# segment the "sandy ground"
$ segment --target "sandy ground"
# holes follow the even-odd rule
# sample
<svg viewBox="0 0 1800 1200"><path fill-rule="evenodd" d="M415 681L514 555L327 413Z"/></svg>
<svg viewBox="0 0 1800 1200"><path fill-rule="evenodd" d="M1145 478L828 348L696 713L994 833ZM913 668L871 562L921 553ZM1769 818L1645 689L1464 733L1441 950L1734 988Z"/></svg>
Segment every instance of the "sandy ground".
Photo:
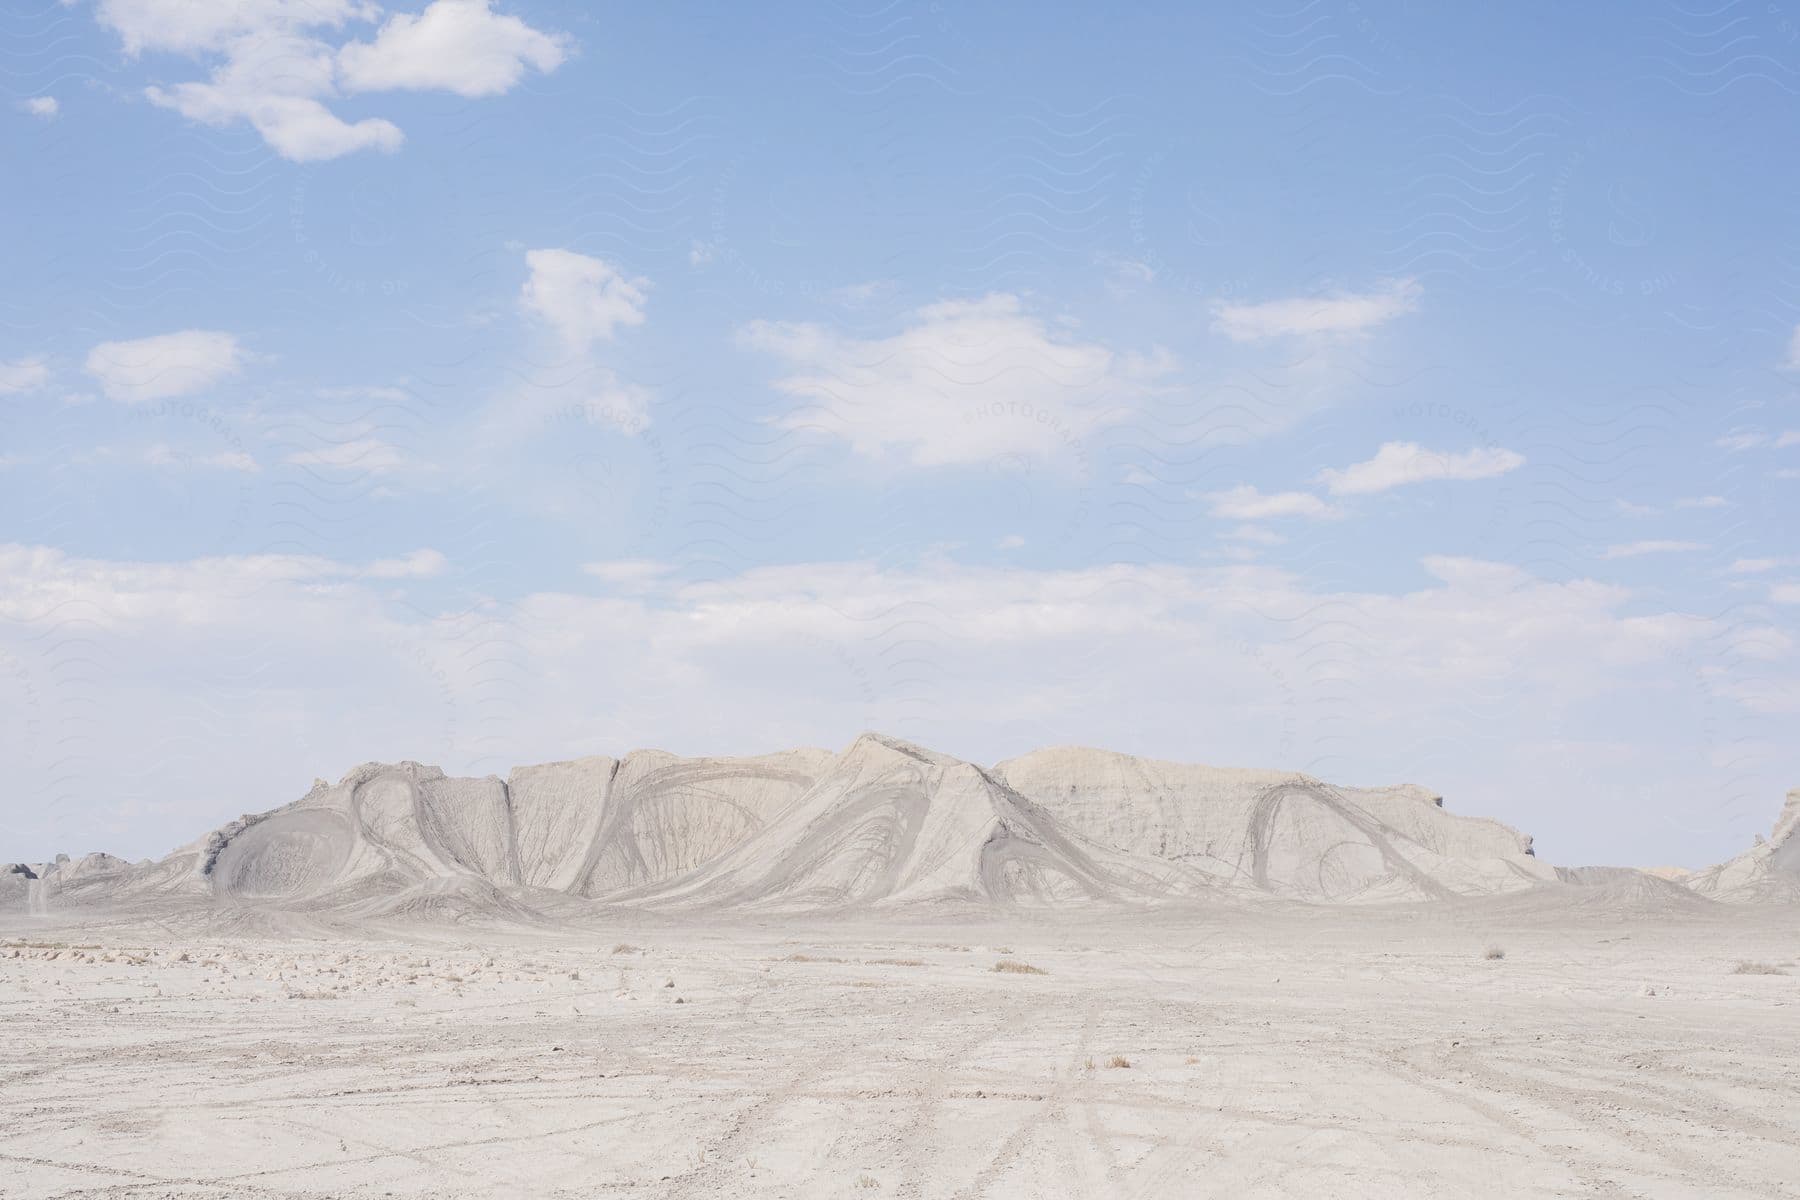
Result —
<svg viewBox="0 0 1800 1200"><path fill-rule="evenodd" d="M1792 909L1644 918L1373 912L938 926L622 923L556 936L416 929L404 935L178 935L143 923L54 926L17 917L0 935L0 1193L10 1196L667 1196L1800 1197L1800 920ZM1000 961L1028 963L1046 974L995 972ZM1741 961L1786 974L1735 973Z"/></svg>

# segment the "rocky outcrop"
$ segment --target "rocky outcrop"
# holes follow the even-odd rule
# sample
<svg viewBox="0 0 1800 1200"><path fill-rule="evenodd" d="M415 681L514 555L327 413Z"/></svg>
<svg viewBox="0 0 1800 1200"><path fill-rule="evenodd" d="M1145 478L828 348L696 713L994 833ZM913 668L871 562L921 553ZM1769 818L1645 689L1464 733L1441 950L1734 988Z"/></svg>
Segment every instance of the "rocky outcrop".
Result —
<svg viewBox="0 0 1800 1200"><path fill-rule="evenodd" d="M1800 902L1800 787L1787 792L1785 803L1768 838L1759 840L1750 850L1722 864L1694 874L1682 881L1696 893L1728 902L1752 902L1761 901Z"/></svg>
<svg viewBox="0 0 1800 1200"><path fill-rule="evenodd" d="M261 909L516 919L601 903L663 912L1150 905L1227 898L1332 904L1421 901L1542 890L1630 888L1644 900L1695 893L1735 899L1782 893L1800 879L1800 792L1792 793L1774 839L1739 859L1676 884L1636 872L1557 871L1533 856L1530 839L1497 822L1448 813L1440 796L1419 787L1341 788L1292 772L1216 768L1155 761L1092 749L1050 748L985 768L889 737L867 733L841 753L803 749L758 757L686 759L654 750L521 767L506 777L456 778L419 763L365 764L283 808L235 820L160 861L132 865L102 854L0 873L0 909L112 906L160 896L251 912Z"/></svg>

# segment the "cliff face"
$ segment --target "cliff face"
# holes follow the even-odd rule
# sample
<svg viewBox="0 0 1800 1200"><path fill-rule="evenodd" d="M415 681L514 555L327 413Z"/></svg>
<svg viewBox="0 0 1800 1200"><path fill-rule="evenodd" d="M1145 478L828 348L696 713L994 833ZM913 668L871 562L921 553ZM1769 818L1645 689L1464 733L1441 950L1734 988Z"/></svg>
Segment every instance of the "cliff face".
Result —
<svg viewBox="0 0 1800 1200"><path fill-rule="evenodd" d="M1785 803L1767 840L1727 862L1692 875L1683 882L1697 893L1730 902L1774 901L1791 902L1800 901L1800 787L1787 792Z"/></svg>
<svg viewBox="0 0 1800 1200"><path fill-rule="evenodd" d="M0 876L0 909L119 905L156 897L250 908L389 911L481 907L515 913L592 901L671 911L876 909L957 904L1006 908L1179 902L1207 897L1276 898L1314 903L1414 901L1582 885L1586 877L1552 869L1532 856L1530 839L1494 821L1450 814L1438 796L1421 788L1340 789L1294 773L1179 765L1084 748L1039 751L987 769L892 738L867 733L841 753L801 749L759 757L685 759L653 750L517 768L506 778L457 779L420 763L365 764L282 809L234 821L159 862L130 865L103 855L15 869ZM1792 792L1773 840L1739 860L1693 877L1696 891L1725 898L1763 893L1800 875L1800 795Z"/></svg>

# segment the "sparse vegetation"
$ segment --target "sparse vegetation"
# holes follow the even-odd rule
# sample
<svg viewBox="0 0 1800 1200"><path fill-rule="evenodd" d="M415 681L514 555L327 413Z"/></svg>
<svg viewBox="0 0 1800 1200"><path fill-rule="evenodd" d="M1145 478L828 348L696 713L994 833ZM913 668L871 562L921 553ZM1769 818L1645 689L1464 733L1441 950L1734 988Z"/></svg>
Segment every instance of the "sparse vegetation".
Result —
<svg viewBox="0 0 1800 1200"><path fill-rule="evenodd" d="M1023 962L1009 959L1003 959L996 962L992 970L997 973L1033 975L1048 975L1047 971Z"/></svg>
<svg viewBox="0 0 1800 1200"><path fill-rule="evenodd" d="M879 1180L867 1174L863 1174L858 1177L856 1184L857 1187L865 1190L880 1189L882 1185Z"/></svg>
<svg viewBox="0 0 1800 1200"><path fill-rule="evenodd" d="M829 956L815 956L799 953L795 953L787 956L779 961L803 963L842 963L846 961L842 958Z"/></svg>
<svg viewBox="0 0 1800 1200"><path fill-rule="evenodd" d="M924 961L914 959L892 958L879 958L866 961L872 965L889 965L911 967L923 967L927 965Z"/></svg>
<svg viewBox="0 0 1800 1200"><path fill-rule="evenodd" d="M1506 952L1504 948L1497 946L1491 945L1486 948L1484 954L1484 958L1491 961L1502 960L1506 957Z"/></svg>
<svg viewBox="0 0 1800 1200"><path fill-rule="evenodd" d="M1108 1061L1106 1065L1109 1069L1127 1069L1131 1067L1130 1061L1124 1055L1113 1055Z"/></svg>
<svg viewBox="0 0 1800 1200"><path fill-rule="evenodd" d="M622 954L641 953L641 947L628 943L621 942L615 945L612 950L612 954L617 955Z"/></svg>
<svg viewBox="0 0 1800 1200"><path fill-rule="evenodd" d="M1745 960L1737 963L1731 973L1735 975L1785 975L1788 973L1781 967L1772 963L1758 962Z"/></svg>

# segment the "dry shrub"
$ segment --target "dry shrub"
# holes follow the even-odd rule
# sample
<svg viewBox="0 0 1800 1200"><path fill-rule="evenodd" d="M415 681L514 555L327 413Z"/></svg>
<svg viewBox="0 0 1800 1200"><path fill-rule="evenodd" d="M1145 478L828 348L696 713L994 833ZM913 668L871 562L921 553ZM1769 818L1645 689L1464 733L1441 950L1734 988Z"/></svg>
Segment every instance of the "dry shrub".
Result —
<svg viewBox="0 0 1800 1200"><path fill-rule="evenodd" d="M1484 958L1491 961L1504 959L1506 956L1506 952L1504 948L1497 946L1488 946L1484 953Z"/></svg>
<svg viewBox="0 0 1800 1200"><path fill-rule="evenodd" d="M1131 1067L1131 1063L1125 1056L1119 1055L1114 1055L1108 1061L1106 1065L1109 1069L1126 1069Z"/></svg>
<svg viewBox="0 0 1800 1200"><path fill-rule="evenodd" d="M1737 975L1786 975L1786 971L1776 964L1750 961L1739 961L1730 973Z"/></svg>
<svg viewBox="0 0 1800 1200"><path fill-rule="evenodd" d="M641 953L641 947L628 943L621 942L614 946L611 953L615 955L633 953Z"/></svg>
<svg viewBox="0 0 1800 1200"><path fill-rule="evenodd" d="M993 966L993 972L1001 973L1031 975L1045 975L1049 972L1018 960L1002 959Z"/></svg>

